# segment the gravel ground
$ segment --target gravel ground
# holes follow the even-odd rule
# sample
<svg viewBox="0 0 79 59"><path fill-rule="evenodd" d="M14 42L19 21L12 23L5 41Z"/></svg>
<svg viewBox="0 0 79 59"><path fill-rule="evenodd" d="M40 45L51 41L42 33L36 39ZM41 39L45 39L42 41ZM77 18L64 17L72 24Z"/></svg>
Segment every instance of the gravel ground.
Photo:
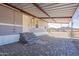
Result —
<svg viewBox="0 0 79 59"><path fill-rule="evenodd" d="M30 45L24 44L25 45L18 43L14 43L2 46L0 46L0 55L3 56L3 55L8 56L79 56L79 40L77 39L73 39L59 38L55 38L54 38L46 35L42 36L37 37L40 39L38 40L37 41L35 44Z"/></svg>

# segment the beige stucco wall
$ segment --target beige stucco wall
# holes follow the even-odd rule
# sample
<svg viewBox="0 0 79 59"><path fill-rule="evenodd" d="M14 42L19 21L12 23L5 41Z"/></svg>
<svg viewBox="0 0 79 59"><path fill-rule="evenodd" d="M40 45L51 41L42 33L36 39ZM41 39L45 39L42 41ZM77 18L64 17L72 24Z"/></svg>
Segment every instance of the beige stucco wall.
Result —
<svg viewBox="0 0 79 59"><path fill-rule="evenodd" d="M39 24L38 22L40 28L46 30L48 26L48 23L42 20L39 20Z"/></svg>
<svg viewBox="0 0 79 59"><path fill-rule="evenodd" d="M28 32L31 27L31 21L32 17L28 15L23 14L23 20L22 18L23 22L23 32Z"/></svg>
<svg viewBox="0 0 79 59"><path fill-rule="evenodd" d="M46 22L40 19L36 18L33 17L25 14L23 14L23 32L29 32L27 31L34 32L38 31L41 30L39 31L46 30L47 26L48 26ZM38 24L38 28L36 28L36 24ZM46 28L45 29L45 27L46 27Z"/></svg>

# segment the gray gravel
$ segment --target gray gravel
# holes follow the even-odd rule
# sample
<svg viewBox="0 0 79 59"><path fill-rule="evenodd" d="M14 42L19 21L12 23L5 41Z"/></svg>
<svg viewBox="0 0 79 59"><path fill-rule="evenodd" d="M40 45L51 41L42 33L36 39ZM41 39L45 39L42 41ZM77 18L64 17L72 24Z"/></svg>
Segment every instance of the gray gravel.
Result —
<svg viewBox="0 0 79 59"><path fill-rule="evenodd" d="M4 56L2 55L9 56L79 56L79 40L78 39L74 39L60 38L54 38L47 35L45 35L37 37L39 38L39 41L38 39L36 43L31 45L25 44L24 45L19 43L14 43L2 46L0 46L0 55Z"/></svg>

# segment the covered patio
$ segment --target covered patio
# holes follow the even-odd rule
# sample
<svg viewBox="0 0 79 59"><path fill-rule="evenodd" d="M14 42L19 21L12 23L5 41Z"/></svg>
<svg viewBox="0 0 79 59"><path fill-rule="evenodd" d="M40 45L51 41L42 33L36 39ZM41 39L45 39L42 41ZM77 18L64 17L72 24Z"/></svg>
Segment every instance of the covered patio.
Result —
<svg viewBox="0 0 79 59"><path fill-rule="evenodd" d="M0 4L0 55L13 56L21 56L19 55L24 56L78 56L79 54L79 24L78 25L79 19L79 4L77 3L4 3ZM38 39L34 41L34 38L30 37L30 34L28 36L25 34L29 32L30 33L33 33L37 38ZM27 42L26 44L22 44L19 42L20 38L22 39L20 40L25 39L26 39ZM28 42L31 42L29 41L35 42L32 44L28 44ZM24 33L24 38L23 37L21 38L21 32L23 35ZM27 39L28 37L29 39L28 41Z"/></svg>

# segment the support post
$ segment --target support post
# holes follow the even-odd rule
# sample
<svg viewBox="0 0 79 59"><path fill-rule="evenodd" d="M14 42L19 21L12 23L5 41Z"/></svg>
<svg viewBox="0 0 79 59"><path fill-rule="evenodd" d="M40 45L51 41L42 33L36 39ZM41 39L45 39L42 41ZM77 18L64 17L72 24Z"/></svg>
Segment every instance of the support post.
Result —
<svg viewBox="0 0 79 59"><path fill-rule="evenodd" d="M71 39L73 36L73 18L71 21Z"/></svg>

